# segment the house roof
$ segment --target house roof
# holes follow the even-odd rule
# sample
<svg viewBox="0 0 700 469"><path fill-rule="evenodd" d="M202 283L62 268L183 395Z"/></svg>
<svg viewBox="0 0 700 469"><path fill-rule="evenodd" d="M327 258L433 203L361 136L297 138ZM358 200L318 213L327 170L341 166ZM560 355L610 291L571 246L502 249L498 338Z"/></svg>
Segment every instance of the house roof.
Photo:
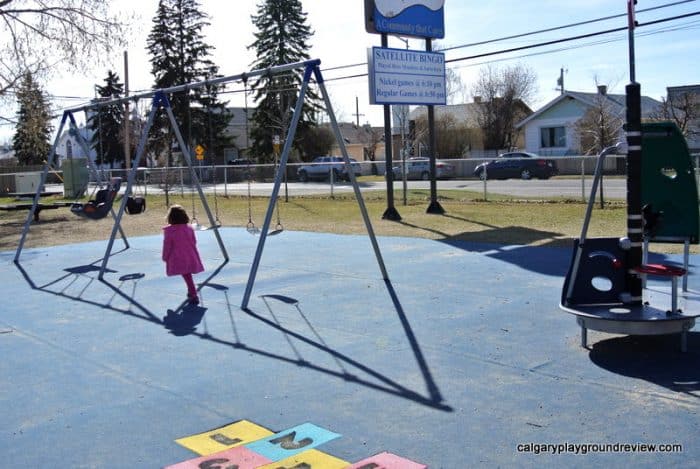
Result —
<svg viewBox="0 0 700 469"><path fill-rule="evenodd" d="M446 115L451 115L460 121L466 122L469 127L478 127L478 123L477 119L478 113L478 103L471 102L473 103L456 104L452 105L444 105L434 106L435 116L438 119ZM424 106L420 106L415 108L410 112L409 117L410 120L414 120L427 113L427 108Z"/></svg>
<svg viewBox="0 0 700 469"><path fill-rule="evenodd" d="M366 135L367 131L367 125L361 125L358 127L355 123L345 122L339 122L338 125L341 134L347 143L351 144L364 143L367 139ZM372 130L382 136L384 131L383 127L370 127ZM325 125L330 128L330 123Z"/></svg>
<svg viewBox="0 0 700 469"><path fill-rule="evenodd" d="M675 86L667 87L667 96L670 98L687 93L690 94L694 94L700 101L700 84L696 84L694 85L689 85Z"/></svg>
<svg viewBox="0 0 700 469"><path fill-rule="evenodd" d="M0 160L5 159L10 159L14 158L14 154L15 154L14 150L10 147L9 146L5 147L4 146L0 146Z"/></svg>
<svg viewBox="0 0 700 469"><path fill-rule="evenodd" d="M573 99L589 107L593 107L597 104L596 100L603 96L613 112L619 115L624 115L626 108L626 95L622 94L613 94L607 93L603 94L572 91L567 91L543 106L531 115L516 124L516 128L520 128L532 121L538 118L543 114L567 99ZM641 111L642 117L650 117L657 112L662 104L658 101L646 96L641 96Z"/></svg>
<svg viewBox="0 0 700 469"><path fill-rule="evenodd" d="M92 131L86 127L84 123L80 123L77 128L77 131L84 140L89 143L92 135ZM77 141L76 131L73 127L69 127L64 130L59 138L59 142L63 143L67 138L76 139Z"/></svg>

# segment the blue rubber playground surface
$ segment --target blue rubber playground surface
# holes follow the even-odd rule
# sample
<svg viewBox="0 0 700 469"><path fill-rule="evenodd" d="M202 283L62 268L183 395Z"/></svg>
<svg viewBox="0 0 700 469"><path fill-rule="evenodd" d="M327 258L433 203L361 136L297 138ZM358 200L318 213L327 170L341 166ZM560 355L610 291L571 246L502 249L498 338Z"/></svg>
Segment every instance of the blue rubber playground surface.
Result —
<svg viewBox="0 0 700 469"><path fill-rule="evenodd" d="M248 310L239 308L258 239L237 227L220 231L231 259L224 263L212 231L196 233L207 271L196 276L203 300L199 306L186 305L183 279L166 277L160 257L161 236L129 238L131 248L124 251L118 238L103 282L97 276L106 241L24 250L19 265L13 263L14 251L0 252L0 412L1 467L123 468L194 467L233 467L234 456L255 461L239 467L401 467L461 468L472 467L696 467L700 454L700 334L697 327L688 335L688 353L680 353L678 336L619 336L589 331L589 349L582 349L576 319L558 308L563 280L571 257L571 249L495 245L407 238L378 238L390 280L383 280L368 237L289 232L268 238ZM390 452L395 464L372 462L371 456ZM690 289L700 290L697 277L690 276ZM691 256L691 269L697 269L699 256ZM233 455L212 456L223 449Z"/></svg>

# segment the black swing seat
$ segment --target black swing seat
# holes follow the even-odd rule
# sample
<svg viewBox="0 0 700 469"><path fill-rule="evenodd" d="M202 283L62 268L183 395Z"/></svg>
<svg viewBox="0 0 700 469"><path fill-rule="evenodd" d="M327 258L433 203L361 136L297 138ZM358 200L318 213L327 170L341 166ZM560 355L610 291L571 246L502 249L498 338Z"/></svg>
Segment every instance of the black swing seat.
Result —
<svg viewBox="0 0 700 469"><path fill-rule="evenodd" d="M142 213L146 211L146 199L142 197L131 197L131 196L127 198L126 205L126 212L130 215L134 215Z"/></svg>
<svg viewBox="0 0 700 469"><path fill-rule="evenodd" d="M95 195L95 199L89 201L85 203L74 203L71 207L71 212L79 216L95 220L104 218L111 210L115 199L120 189L121 181L121 177L115 177L110 179L108 186L104 189L98 190Z"/></svg>

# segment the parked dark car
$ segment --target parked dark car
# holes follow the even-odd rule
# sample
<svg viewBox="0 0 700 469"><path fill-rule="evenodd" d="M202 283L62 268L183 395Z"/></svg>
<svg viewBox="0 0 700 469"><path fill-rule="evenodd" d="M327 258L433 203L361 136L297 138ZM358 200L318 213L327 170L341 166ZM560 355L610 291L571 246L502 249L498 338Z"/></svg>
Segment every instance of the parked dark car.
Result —
<svg viewBox="0 0 700 469"><path fill-rule="evenodd" d="M510 152L499 155L498 158L491 161L479 164L474 171L474 175L482 180L487 179L505 179L512 178L529 179L534 178L543 179L547 179L558 174L558 167L554 160L543 158L533 153L525 152Z"/></svg>
<svg viewBox="0 0 700 469"><path fill-rule="evenodd" d="M311 180L321 180L330 179L332 171L334 180L350 180L350 179L345 167L344 159L339 156L320 156L315 158L308 164L303 165L297 170L297 174L299 181L304 182ZM361 165L355 160L350 157L351 166L356 177L361 176Z"/></svg>
<svg viewBox="0 0 700 469"><path fill-rule="evenodd" d="M230 165L238 165L236 166L246 165L246 166L254 164L252 160L248 159L240 158L235 158L237 159L232 159L228 161L229 166Z"/></svg>

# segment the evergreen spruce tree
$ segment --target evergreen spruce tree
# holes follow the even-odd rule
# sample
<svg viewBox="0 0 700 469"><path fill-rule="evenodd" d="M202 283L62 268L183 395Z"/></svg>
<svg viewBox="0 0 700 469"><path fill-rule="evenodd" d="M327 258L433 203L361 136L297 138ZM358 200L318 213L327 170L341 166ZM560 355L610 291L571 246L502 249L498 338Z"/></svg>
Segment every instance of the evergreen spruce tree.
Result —
<svg viewBox="0 0 700 469"><path fill-rule="evenodd" d="M151 71L155 79L154 88L165 88L212 79L219 76L218 67L209 58L212 47L204 42L202 35L203 28L208 26L207 15L202 12L198 0L160 0L152 28L147 40L147 48L151 55ZM223 160L223 148L232 144L231 138L226 136L224 132L232 116L226 108L226 103L218 100L218 87L214 85L177 93L169 96L172 110L184 140L190 148L200 144L206 148L206 156L214 162L215 156ZM159 153L164 151L169 154L176 139L166 114L161 110L157 115L150 133L150 150Z"/></svg>
<svg viewBox="0 0 700 469"><path fill-rule="evenodd" d="M48 157L51 149L50 136L52 130L49 105L43 92L31 73L26 72L17 91L17 98L19 105L17 120L16 131L13 137L13 149L20 165L42 164Z"/></svg>
<svg viewBox="0 0 700 469"><path fill-rule="evenodd" d="M257 59L251 64L254 69L259 69L308 60L309 40L313 34L312 28L306 24L307 14L303 12L300 0L263 0L258 6L257 15L252 16L252 20L258 31L254 34L256 39L249 47L255 50ZM303 70L299 69L288 73L270 76L264 75L256 80L252 85L255 90L256 110L253 115L252 142L252 152L257 158L270 160L273 149L272 143L275 135L285 138L287 132L303 77ZM309 127L315 125L315 114L320 108L318 96L310 89L304 103L303 114L300 120L295 139L295 148L301 149L300 143Z"/></svg>
<svg viewBox="0 0 700 469"><path fill-rule="evenodd" d="M103 105L93 111L88 120L88 127L91 131L92 135L90 143L96 154L96 164L109 164L114 167L125 161L123 146L123 106L119 104ZM105 85L96 87L99 98L106 100L114 99L122 96L124 92L124 84L120 83L118 75L110 70L104 80Z"/></svg>

